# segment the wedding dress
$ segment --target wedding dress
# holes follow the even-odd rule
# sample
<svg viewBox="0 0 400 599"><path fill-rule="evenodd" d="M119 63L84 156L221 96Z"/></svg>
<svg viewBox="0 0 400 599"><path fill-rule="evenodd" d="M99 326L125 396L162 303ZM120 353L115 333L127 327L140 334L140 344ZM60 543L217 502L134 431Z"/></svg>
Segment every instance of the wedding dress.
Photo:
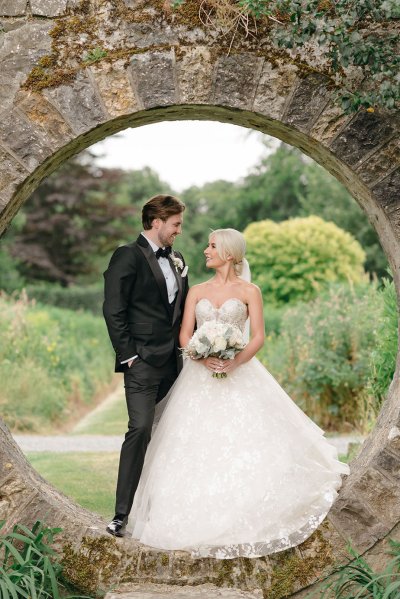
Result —
<svg viewBox="0 0 400 599"><path fill-rule="evenodd" d="M299 544L309 537L327 515L341 485L341 474L349 474L348 466L338 461L337 451L323 436L324 432L304 414L257 359L253 358L221 379L213 378L211 372L200 363L188 359L170 394L167 405L148 447L143 470L130 516L134 538L147 545L162 549L177 549L190 551L194 557L234 558L239 556L257 557L284 550ZM205 320L216 320L235 324L243 330L247 317L247 307L240 299L230 298L219 308L213 306L208 299L201 299L196 306L196 319L199 327Z"/></svg>

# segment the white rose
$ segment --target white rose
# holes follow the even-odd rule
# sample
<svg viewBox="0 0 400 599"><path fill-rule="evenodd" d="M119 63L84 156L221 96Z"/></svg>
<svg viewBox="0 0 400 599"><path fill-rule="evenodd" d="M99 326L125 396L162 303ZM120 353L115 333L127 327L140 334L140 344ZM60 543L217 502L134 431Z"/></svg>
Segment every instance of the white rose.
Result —
<svg viewBox="0 0 400 599"><path fill-rule="evenodd" d="M217 336L214 341L213 346L214 351L217 352L225 350L227 346L227 342L224 337L220 336Z"/></svg>
<svg viewBox="0 0 400 599"><path fill-rule="evenodd" d="M206 345L197 340L194 345L194 348L197 354L202 355L205 353L207 349L208 349Z"/></svg>
<svg viewBox="0 0 400 599"><path fill-rule="evenodd" d="M229 341L229 345L232 346L238 345L242 343L242 336L239 330L234 330L230 336Z"/></svg>

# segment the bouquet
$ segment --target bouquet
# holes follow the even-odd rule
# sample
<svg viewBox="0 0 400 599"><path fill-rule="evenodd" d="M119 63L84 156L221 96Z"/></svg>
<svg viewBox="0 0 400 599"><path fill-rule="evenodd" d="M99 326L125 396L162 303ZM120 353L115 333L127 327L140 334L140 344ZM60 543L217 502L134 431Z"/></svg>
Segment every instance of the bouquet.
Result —
<svg viewBox="0 0 400 599"><path fill-rule="evenodd" d="M234 359L235 355L246 346L241 330L236 326L228 323L218 322L214 320L205 322L196 331L191 338L187 346L182 350L184 356L194 359L199 359L211 356L223 359ZM212 376L218 378L226 378L228 374L222 373L214 372Z"/></svg>

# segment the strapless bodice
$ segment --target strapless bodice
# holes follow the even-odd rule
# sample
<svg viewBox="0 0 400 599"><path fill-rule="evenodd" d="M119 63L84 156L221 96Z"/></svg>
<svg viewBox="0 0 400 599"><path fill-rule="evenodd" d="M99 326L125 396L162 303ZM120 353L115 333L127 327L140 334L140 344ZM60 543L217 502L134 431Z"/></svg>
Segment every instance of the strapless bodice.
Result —
<svg viewBox="0 0 400 599"><path fill-rule="evenodd" d="M237 298L231 298L227 300L218 308L213 305L207 298L202 298L197 302L195 310L197 325L199 328L204 322L214 320L221 322L225 322L238 326L242 332L243 330L248 316L247 305Z"/></svg>

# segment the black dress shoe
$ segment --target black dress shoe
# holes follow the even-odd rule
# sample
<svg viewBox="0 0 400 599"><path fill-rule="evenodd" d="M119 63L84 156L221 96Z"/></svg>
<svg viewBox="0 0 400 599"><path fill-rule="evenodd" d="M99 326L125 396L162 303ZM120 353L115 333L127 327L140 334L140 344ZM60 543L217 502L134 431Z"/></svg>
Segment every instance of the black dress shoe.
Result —
<svg viewBox="0 0 400 599"><path fill-rule="evenodd" d="M107 527L106 526L106 531L110 534L117 537L124 537L127 533L126 528L128 520L127 516L116 515Z"/></svg>

